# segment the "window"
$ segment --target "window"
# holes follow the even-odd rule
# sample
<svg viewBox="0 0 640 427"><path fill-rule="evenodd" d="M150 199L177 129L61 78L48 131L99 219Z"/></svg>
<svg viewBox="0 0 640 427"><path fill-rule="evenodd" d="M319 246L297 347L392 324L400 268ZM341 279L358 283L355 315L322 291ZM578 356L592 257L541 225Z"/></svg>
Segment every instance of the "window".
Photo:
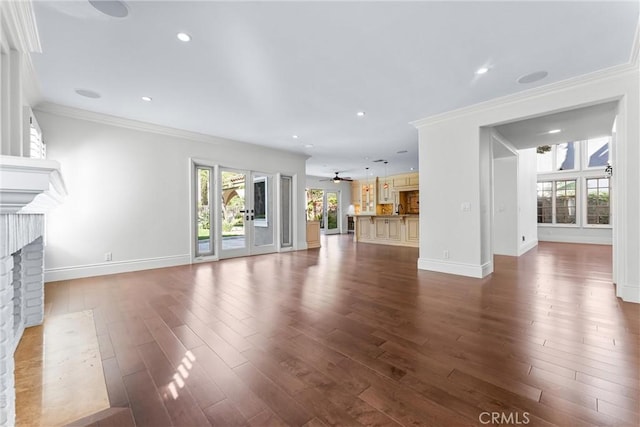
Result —
<svg viewBox="0 0 640 427"><path fill-rule="evenodd" d="M280 179L281 187L281 247L289 247L293 246L293 233L292 224L293 208L292 204L293 186L293 178L290 176L286 176L282 175Z"/></svg>
<svg viewBox="0 0 640 427"><path fill-rule="evenodd" d="M538 173L548 173L556 171L571 171L579 169L579 165L580 165L578 153L579 152L580 142L569 142L551 146L547 145L537 147L537 169Z"/></svg>
<svg viewBox="0 0 640 427"><path fill-rule="evenodd" d="M32 113L29 118L29 135L30 157L38 159L46 159L46 146L42 138L42 134L39 125Z"/></svg>
<svg viewBox="0 0 640 427"><path fill-rule="evenodd" d="M602 138L591 139L586 141L586 156L587 154L586 164L586 168L605 167L609 164L609 147L610 137L604 137Z"/></svg>
<svg viewBox="0 0 640 427"><path fill-rule="evenodd" d="M569 142L565 143L556 145L555 154L555 170L575 170L577 165L577 158L576 154L577 148L577 143L573 142Z"/></svg>
<svg viewBox="0 0 640 427"><path fill-rule="evenodd" d="M576 180L563 180L561 181L556 181L556 189L555 202L556 206L555 211L556 223L563 224L576 224Z"/></svg>
<svg viewBox="0 0 640 427"><path fill-rule="evenodd" d="M553 223L553 208L552 204L553 190L553 182L538 182L537 185L538 214L538 223Z"/></svg>
<svg viewBox="0 0 640 427"><path fill-rule="evenodd" d="M605 169L610 163L611 137L606 136L581 141L569 142L552 146L546 145L537 147L537 168L538 172L537 195L537 222L541 225L560 225L584 227L609 227L611 223L611 206L610 202L611 180L605 176Z"/></svg>
<svg viewBox="0 0 640 427"><path fill-rule="evenodd" d="M587 224L591 225L602 224L610 224L610 205L609 178L586 178L587 196Z"/></svg>
<svg viewBox="0 0 640 427"><path fill-rule="evenodd" d="M196 256L214 255L214 247L213 222L211 204L215 202L211 199L213 179L213 168L202 166L196 166L195 170L196 188L196 192L195 196L196 202Z"/></svg>

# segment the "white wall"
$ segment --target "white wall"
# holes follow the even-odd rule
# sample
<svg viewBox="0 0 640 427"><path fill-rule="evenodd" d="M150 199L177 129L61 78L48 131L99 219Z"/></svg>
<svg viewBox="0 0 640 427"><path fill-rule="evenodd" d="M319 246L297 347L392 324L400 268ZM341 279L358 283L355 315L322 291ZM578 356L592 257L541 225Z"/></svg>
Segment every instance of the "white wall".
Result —
<svg viewBox="0 0 640 427"><path fill-rule="evenodd" d="M539 88L415 122L419 130L419 148L421 204L426 207L426 194L440 202L439 209L421 211L420 226L420 249L419 268L478 277L489 273L482 263L482 236L491 236L491 230L486 231L479 229L485 225L478 204L483 195L478 180L481 163L487 160L481 154L482 128L550 113L616 100L620 101L616 147L613 157L614 170L613 183L617 196L613 201L616 218L614 234L614 269L617 294L625 300L640 302L640 185L640 148L638 60L636 43L634 55L629 64ZM470 203L471 211L461 212L460 205L462 201ZM450 258L446 259L443 251L449 249Z"/></svg>
<svg viewBox="0 0 640 427"><path fill-rule="evenodd" d="M513 178L518 177L518 160L516 156L512 155L513 156L494 159L493 168L493 179L494 197L493 201L494 205L493 252L499 255L518 256L518 203L519 199L517 194L518 188L518 180Z"/></svg>
<svg viewBox="0 0 640 427"><path fill-rule="evenodd" d="M328 191L340 191L340 198L339 202L340 214L340 233L348 233L347 226L346 213L348 208L351 203L351 182L345 182L335 183L332 181L320 181L328 178L324 177L306 176L306 188L315 189L320 189Z"/></svg>
<svg viewBox="0 0 640 427"><path fill-rule="evenodd" d="M537 215L537 169L536 148L517 150L518 174L517 173L518 220L518 248L517 255L520 256L538 244Z"/></svg>
<svg viewBox="0 0 640 427"><path fill-rule="evenodd" d="M253 145L169 129L58 106L43 106L36 114L47 142L48 158L59 161L67 184L68 195L61 207L47 217L46 281L182 264L191 262L190 207L190 158L202 159L228 167L249 169L270 173L281 172L294 177L294 191L299 204L294 206L294 249L306 249L304 208L305 168L306 157ZM112 252L113 262L104 262L105 252Z"/></svg>

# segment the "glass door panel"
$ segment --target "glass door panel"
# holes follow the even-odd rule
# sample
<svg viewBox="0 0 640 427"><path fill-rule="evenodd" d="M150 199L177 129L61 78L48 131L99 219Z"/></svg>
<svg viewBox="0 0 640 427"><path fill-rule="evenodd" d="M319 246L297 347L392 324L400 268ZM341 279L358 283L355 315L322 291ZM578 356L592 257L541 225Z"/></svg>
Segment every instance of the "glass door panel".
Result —
<svg viewBox="0 0 640 427"><path fill-rule="evenodd" d="M214 246L213 221L211 205L212 200L211 195L213 179L213 169L209 167L196 166L196 225L196 257L214 255L215 251Z"/></svg>
<svg viewBox="0 0 640 427"><path fill-rule="evenodd" d="M220 185L221 197L221 215L220 220L221 224L220 228L221 236L221 257L227 257L248 255L247 234L247 226L250 220L249 213L246 204L247 190L246 186L247 176L247 172L227 169L221 169Z"/></svg>
<svg viewBox="0 0 640 427"><path fill-rule="evenodd" d="M252 206L247 206L250 212L250 222L252 231L251 240L251 253L255 254L271 252L275 252L275 233L276 229L275 214L275 199L274 176L269 174L253 172L252 177L253 186L251 199Z"/></svg>
<svg viewBox="0 0 640 427"><path fill-rule="evenodd" d="M339 220L339 194L340 193L336 192L329 191L325 193L325 200L324 204L325 208L326 226L326 234L336 234L340 232L339 225L340 227Z"/></svg>
<svg viewBox="0 0 640 427"><path fill-rule="evenodd" d="M307 189L307 221L319 221L321 229L324 229L324 190L318 189Z"/></svg>

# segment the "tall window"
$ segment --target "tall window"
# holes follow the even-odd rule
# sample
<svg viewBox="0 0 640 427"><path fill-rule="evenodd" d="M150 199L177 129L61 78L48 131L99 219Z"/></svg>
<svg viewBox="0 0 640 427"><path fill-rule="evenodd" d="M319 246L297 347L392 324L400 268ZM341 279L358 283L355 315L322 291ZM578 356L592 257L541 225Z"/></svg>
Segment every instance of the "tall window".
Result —
<svg viewBox="0 0 640 427"><path fill-rule="evenodd" d="M214 255L213 234L213 222L211 204L214 202L211 197L213 169L209 167L196 166L196 196L196 222L197 226L196 235L196 256L210 255Z"/></svg>
<svg viewBox="0 0 640 427"><path fill-rule="evenodd" d="M576 180L563 180L561 181L556 181L556 194L555 199L556 207L555 211L556 223L563 224L576 224Z"/></svg>
<svg viewBox="0 0 640 427"><path fill-rule="evenodd" d="M587 224L610 224L610 219L609 178L590 178L586 180L587 186Z"/></svg>
<svg viewBox="0 0 640 427"><path fill-rule="evenodd" d="M281 247L289 247L293 246L293 233L292 220L293 208L292 203L293 187L292 183L294 179L290 176L286 176L282 175L280 180L281 190Z"/></svg>
<svg viewBox="0 0 640 427"><path fill-rule="evenodd" d="M538 214L538 223L553 223L553 204L552 200L553 194L553 182L538 182L537 185Z"/></svg>

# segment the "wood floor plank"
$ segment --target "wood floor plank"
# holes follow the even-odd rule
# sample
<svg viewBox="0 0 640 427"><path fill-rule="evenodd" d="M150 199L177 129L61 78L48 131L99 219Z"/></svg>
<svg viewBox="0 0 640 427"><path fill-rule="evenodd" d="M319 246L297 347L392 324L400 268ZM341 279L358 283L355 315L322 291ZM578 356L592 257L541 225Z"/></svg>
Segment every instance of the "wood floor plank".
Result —
<svg viewBox="0 0 640 427"><path fill-rule="evenodd" d="M142 426L168 426L172 425L171 420L168 414L151 378L145 369L124 377L124 382L129 398L130 405L136 424Z"/></svg>
<svg viewBox="0 0 640 427"><path fill-rule="evenodd" d="M138 425L204 424L266 426L301 425L479 425L481 412L528 414L531 426L637 426L640 415L640 305L619 301L612 283L611 247L600 245L579 245L542 242L521 257L494 256L494 273L481 280L416 269L418 249L353 243L351 235L322 236L322 248L119 274L46 284L45 316L89 308L93 313L110 405L130 406ZM168 387L175 380L177 401Z"/></svg>
<svg viewBox="0 0 640 427"><path fill-rule="evenodd" d="M254 393L268 405L270 409L290 425L302 425L309 421L312 417L308 411L307 411L275 384L249 363L246 363L235 368L234 371Z"/></svg>

